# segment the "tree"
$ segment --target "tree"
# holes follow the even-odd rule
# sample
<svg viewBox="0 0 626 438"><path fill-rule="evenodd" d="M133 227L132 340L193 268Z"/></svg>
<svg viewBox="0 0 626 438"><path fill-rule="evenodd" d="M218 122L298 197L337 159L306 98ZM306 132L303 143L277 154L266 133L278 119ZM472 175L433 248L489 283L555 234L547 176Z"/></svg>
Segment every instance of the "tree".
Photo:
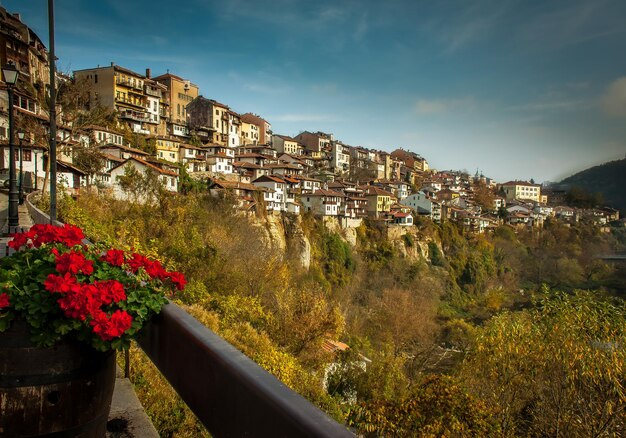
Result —
<svg viewBox="0 0 626 438"><path fill-rule="evenodd" d="M60 109L57 115L58 119L57 125L63 129L57 131L58 137L56 143L56 157L48 157L43 188L45 193L49 176L50 159L57 159L62 154L71 155L85 151L78 160L88 165L87 173L93 175L98 172L92 168L98 162L97 153L93 145L90 146L80 141L82 136L86 135L90 126L95 125L106 127L115 127L117 123L115 112L98 104L90 107L91 86L86 78L82 80L74 80L66 79L58 81L56 101ZM35 134L36 140L49 146L48 121L43 122L39 120L34 121L30 120L27 130ZM40 101L43 107L49 110L49 101Z"/></svg>
<svg viewBox="0 0 626 438"><path fill-rule="evenodd" d="M478 334L475 345L464 364L460 374L473 393L485 401L497 419L504 435L559 436L618 436L626 425L626 377L623 370L626 366L626 308L623 301L603 299L592 292L578 291L571 295L545 292L549 297L537 301L535 309L500 314L491 320Z"/></svg>
<svg viewBox="0 0 626 438"><path fill-rule="evenodd" d="M101 172L105 164L105 158L95 147L82 147L76 149L74 152L74 164L83 170L87 175L87 186L94 182L93 181L94 176Z"/></svg>
<svg viewBox="0 0 626 438"><path fill-rule="evenodd" d="M498 430L484 404L466 392L459 383L450 377L430 375L425 377L422 383L414 387L409 396L398 399L380 400L370 403L363 403L349 410L347 424L354 427L366 437L393 436L496 436Z"/></svg>
<svg viewBox="0 0 626 438"><path fill-rule="evenodd" d="M480 206L483 212L492 211L494 208L494 204L495 196L492 190L487 187L485 183L481 181L476 181L473 186L474 201Z"/></svg>

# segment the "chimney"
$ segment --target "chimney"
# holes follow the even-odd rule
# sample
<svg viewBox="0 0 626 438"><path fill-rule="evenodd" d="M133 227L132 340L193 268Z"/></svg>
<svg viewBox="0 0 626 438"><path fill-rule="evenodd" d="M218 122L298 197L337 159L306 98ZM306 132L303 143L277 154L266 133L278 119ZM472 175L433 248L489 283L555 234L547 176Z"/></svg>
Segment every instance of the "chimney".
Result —
<svg viewBox="0 0 626 438"><path fill-rule="evenodd" d="M150 79L151 77L151 72L150 68L146 68L145 73L146 78Z"/></svg>
<svg viewBox="0 0 626 438"><path fill-rule="evenodd" d="M17 19L17 20L21 22L21 14L19 13L13 13L13 17Z"/></svg>

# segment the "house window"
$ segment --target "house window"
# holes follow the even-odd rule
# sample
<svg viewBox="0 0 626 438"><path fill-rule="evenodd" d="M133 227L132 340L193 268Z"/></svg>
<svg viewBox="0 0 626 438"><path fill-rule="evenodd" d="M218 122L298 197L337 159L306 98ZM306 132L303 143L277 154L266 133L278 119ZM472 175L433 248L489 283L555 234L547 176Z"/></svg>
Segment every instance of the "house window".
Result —
<svg viewBox="0 0 626 438"><path fill-rule="evenodd" d="M29 163L32 159L31 154L31 150L22 150L22 160L25 161L29 161Z"/></svg>
<svg viewBox="0 0 626 438"><path fill-rule="evenodd" d="M96 73L94 76L94 81L97 85L98 81L98 76Z"/></svg>

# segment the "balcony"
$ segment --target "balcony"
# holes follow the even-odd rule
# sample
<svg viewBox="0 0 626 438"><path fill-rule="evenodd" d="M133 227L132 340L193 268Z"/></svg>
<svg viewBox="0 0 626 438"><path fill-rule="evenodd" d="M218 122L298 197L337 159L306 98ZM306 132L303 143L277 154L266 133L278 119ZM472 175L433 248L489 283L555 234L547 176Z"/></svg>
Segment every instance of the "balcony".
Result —
<svg viewBox="0 0 626 438"><path fill-rule="evenodd" d="M131 99L123 97L116 97L114 102L133 106L139 108L144 108L145 106L144 102L138 99Z"/></svg>
<svg viewBox="0 0 626 438"><path fill-rule="evenodd" d="M148 121L146 114L141 112L127 110L125 111L120 112L120 118L132 120L140 122L144 122Z"/></svg>
<svg viewBox="0 0 626 438"><path fill-rule="evenodd" d="M128 79L126 79L116 78L115 82L117 86L118 85L124 86L133 89L139 90L143 90L143 87L137 81L133 82L132 82Z"/></svg>
<svg viewBox="0 0 626 438"><path fill-rule="evenodd" d="M147 86L145 88L145 94L151 96L159 98L159 99L163 97L162 96L161 90L155 89L151 87Z"/></svg>
<svg viewBox="0 0 626 438"><path fill-rule="evenodd" d="M161 313L143 329L136 341L180 396L213 436L222 437L257 436L306 437L356 437L348 429L336 422L301 396L290 389L175 304L171 303L164 307ZM28 211L36 223L49 223L50 218L27 201Z"/></svg>

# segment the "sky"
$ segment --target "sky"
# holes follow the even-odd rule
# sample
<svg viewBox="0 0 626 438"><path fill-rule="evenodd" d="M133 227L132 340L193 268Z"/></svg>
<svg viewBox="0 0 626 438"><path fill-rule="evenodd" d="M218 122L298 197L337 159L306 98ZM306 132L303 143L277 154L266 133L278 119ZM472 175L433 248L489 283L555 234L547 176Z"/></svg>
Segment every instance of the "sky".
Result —
<svg viewBox="0 0 626 438"><path fill-rule="evenodd" d="M390 151L400 147L422 154L433 168L479 171L499 181L518 179L555 182L587 167L626 156L626 0L441 0L437 1L301 0L187 0L181 3L161 0L55 0L56 50L59 71L66 71L117 64L143 74L148 67L154 76L168 71L197 83L203 96L223 102L239 113L254 112L271 122L274 133L293 136L304 130L332 133L346 144ZM22 19L48 44L47 0L0 0L0 4L9 11L22 13Z"/></svg>

